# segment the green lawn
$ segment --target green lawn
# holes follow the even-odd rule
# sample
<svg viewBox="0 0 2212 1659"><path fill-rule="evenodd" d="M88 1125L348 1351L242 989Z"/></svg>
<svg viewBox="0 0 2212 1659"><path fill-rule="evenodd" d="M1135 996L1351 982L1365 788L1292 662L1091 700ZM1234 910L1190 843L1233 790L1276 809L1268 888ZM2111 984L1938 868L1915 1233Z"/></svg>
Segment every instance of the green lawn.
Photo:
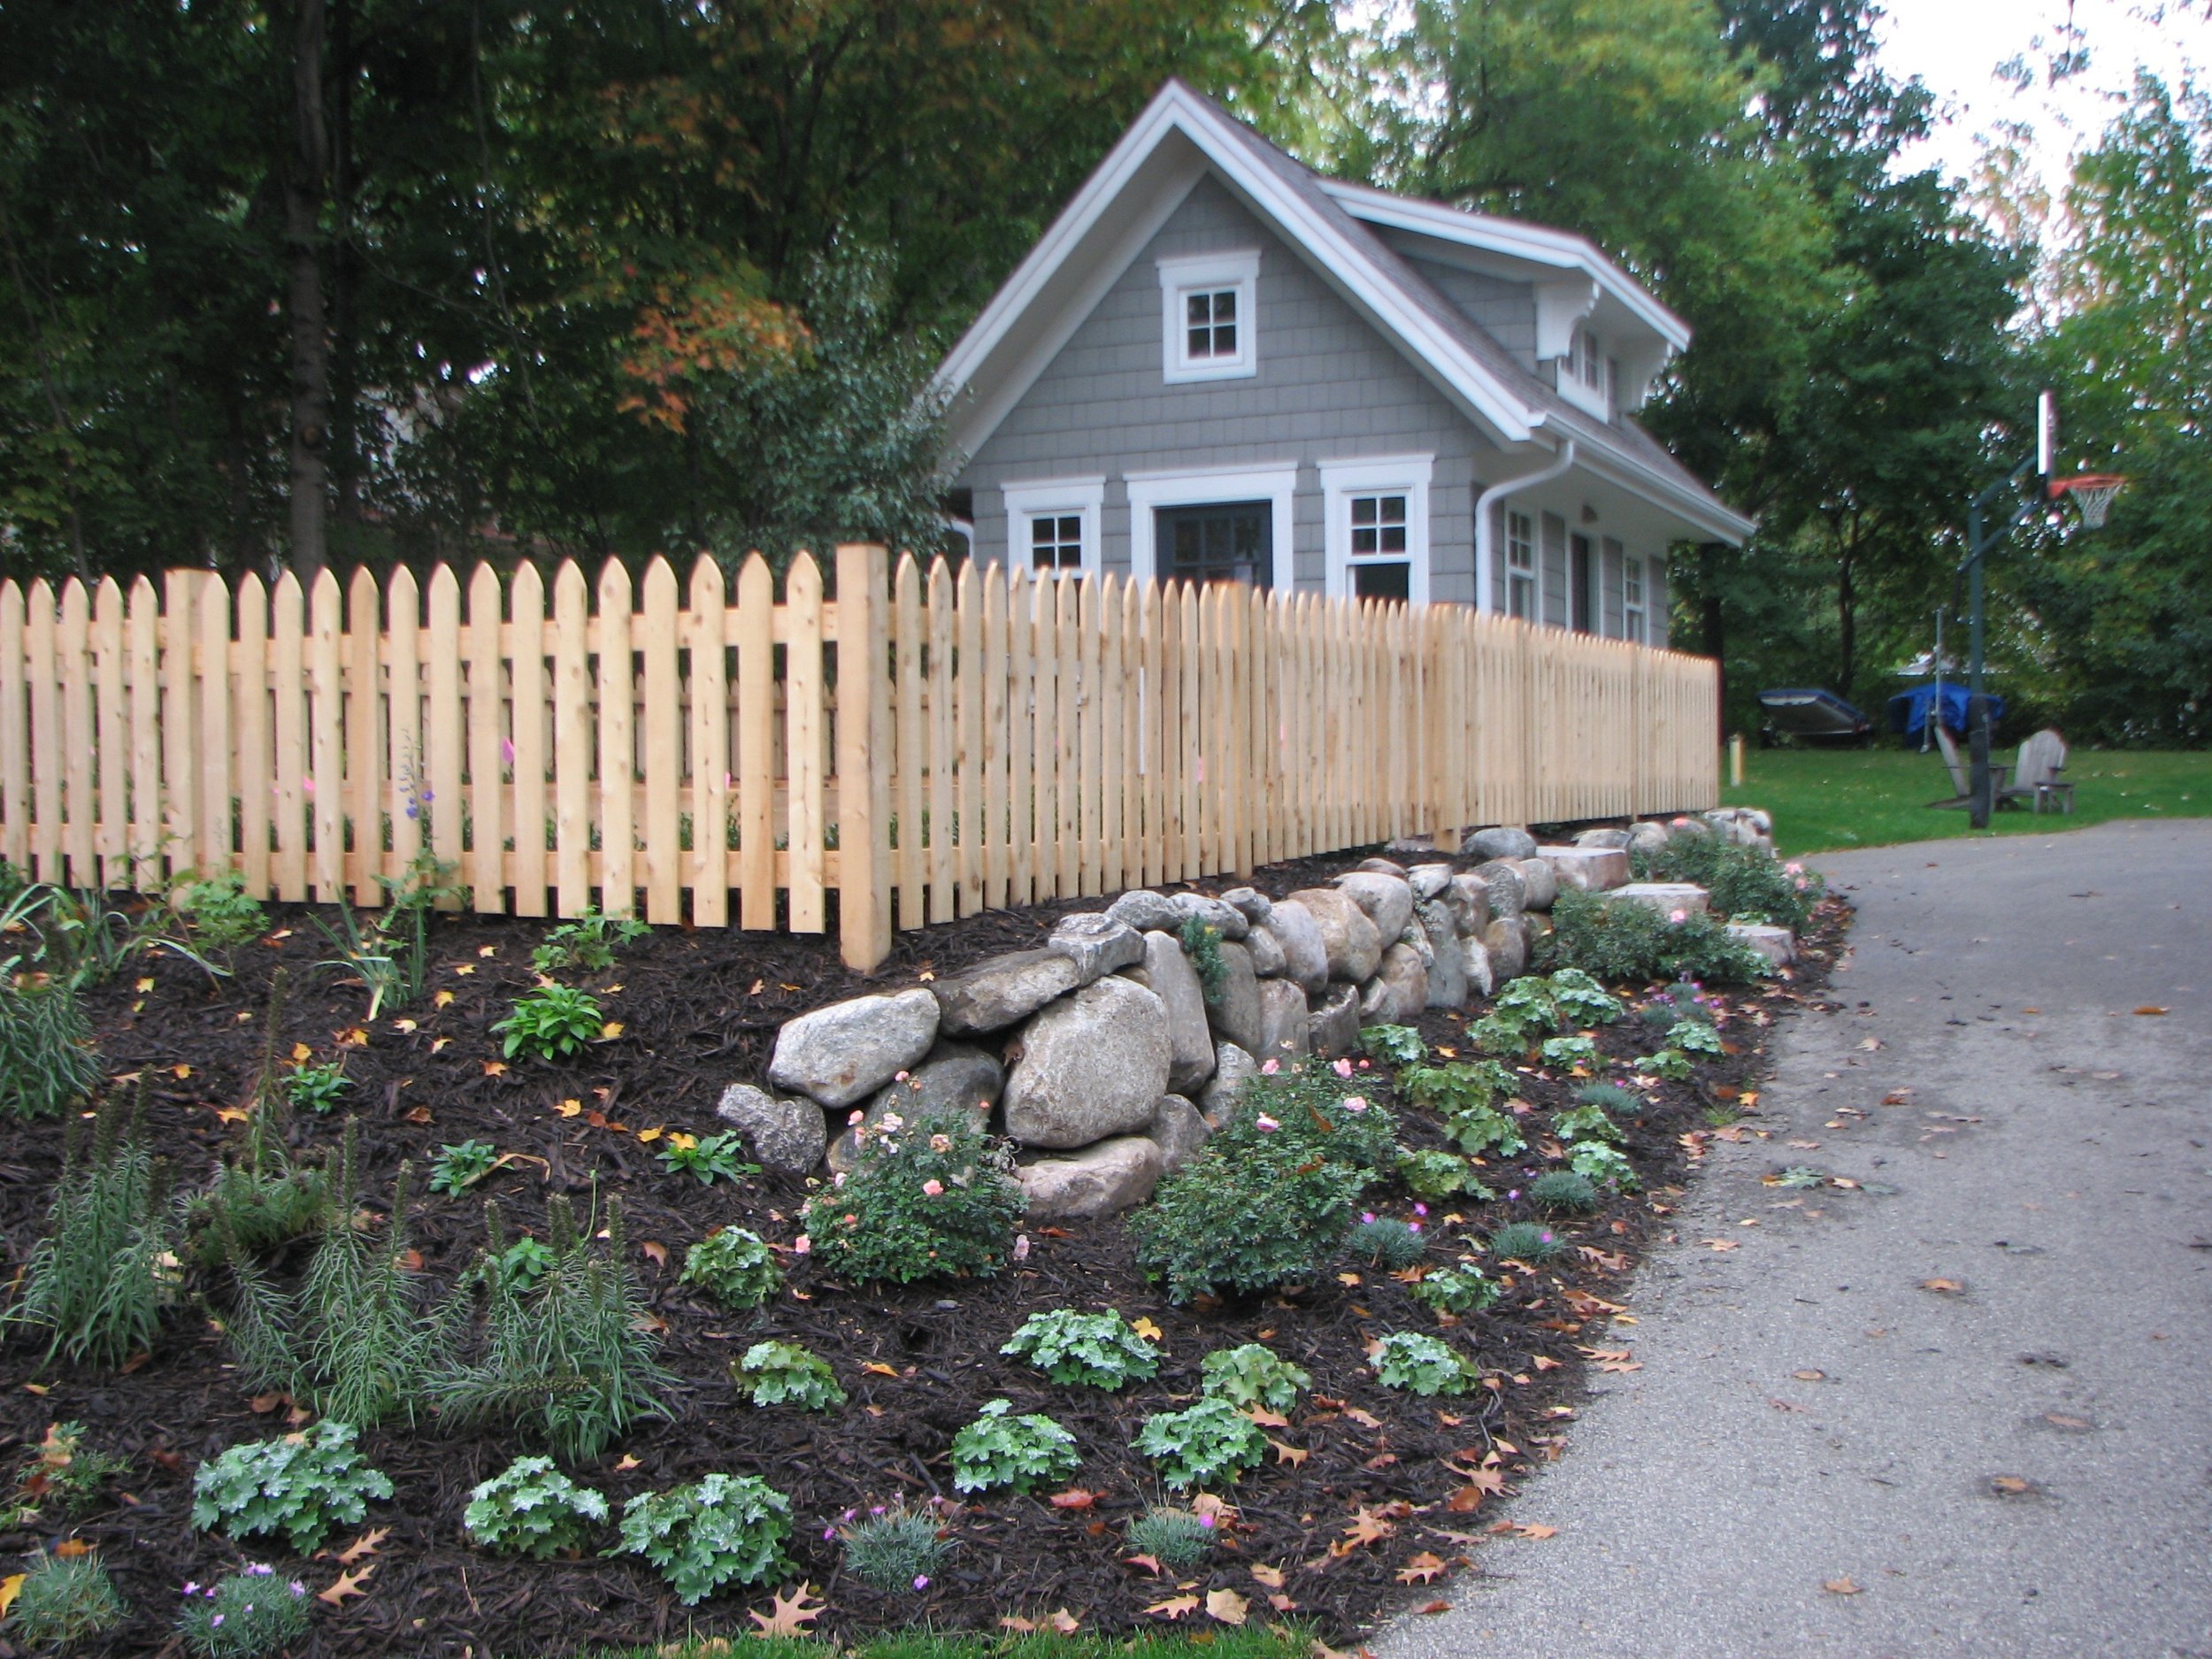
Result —
<svg viewBox="0 0 2212 1659"><path fill-rule="evenodd" d="M1970 833L1964 810L1931 810L1927 803L1951 795L1948 776L1938 755L1899 750L1754 749L1747 749L1744 786L1724 791L1726 803L1755 805L1772 813L1778 851L1798 854L1962 835ZM1993 833L2042 833L2116 818L2212 816L2212 752L2072 750L2063 776L2078 786L2072 816L2038 815L2024 808L2001 810L1994 817ZM1995 752L2000 762L2011 758L2009 749Z"/></svg>

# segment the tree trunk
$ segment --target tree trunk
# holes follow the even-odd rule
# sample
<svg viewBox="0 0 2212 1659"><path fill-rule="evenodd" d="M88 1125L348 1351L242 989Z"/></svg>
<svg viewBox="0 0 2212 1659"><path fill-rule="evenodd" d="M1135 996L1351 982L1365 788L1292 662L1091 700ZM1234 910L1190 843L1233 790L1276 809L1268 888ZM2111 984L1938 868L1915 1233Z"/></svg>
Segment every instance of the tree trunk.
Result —
<svg viewBox="0 0 2212 1659"><path fill-rule="evenodd" d="M1855 547L1847 541L1839 561L1838 602L1839 638L1838 695L1847 701L1851 699L1855 674L1856 614L1855 567Z"/></svg>
<svg viewBox="0 0 2212 1659"><path fill-rule="evenodd" d="M320 222L327 172L327 140L323 106L323 66L326 0L296 0L292 64L294 143L284 185L285 240L289 263L289 311L291 349L290 522L293 564L303 578L321 570L326 560L326 499L329 437L329 347L326 315Z"/></svg>

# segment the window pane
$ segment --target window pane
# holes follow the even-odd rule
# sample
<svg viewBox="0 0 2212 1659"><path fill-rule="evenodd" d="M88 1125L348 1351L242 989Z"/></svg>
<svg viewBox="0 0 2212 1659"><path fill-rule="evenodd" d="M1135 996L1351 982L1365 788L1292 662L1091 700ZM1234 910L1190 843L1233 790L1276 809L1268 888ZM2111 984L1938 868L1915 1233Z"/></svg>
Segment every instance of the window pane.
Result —
<svg viewBox="0 0 2212 1659"><path fill-rule="evenodd" d="M1355 595L1358 597L1404 601L1409 600L1409 565L1402 562L1379 563L1357 565L1352 571Z"/></svg>
<svg viewBox="0 0 2212 1659"><path fill-rule="evenodd" d="M1355 527L1352 533L1351 551L1356 555L1371 554L1379 550L1378 532L1372 526Z"/></svg>
<svg viewBox="0 0 2212 1659"><path fill-rule="evenodd" d="M1351 522L1355 525L1371 525L1376 522L1379 504L1374 497L1356 497L1350 503Z"/></svg>
<svg viewBox="0 0 2212 1659"><path fill-rule="evenodd" d="M1194 293L1187 297L1187 321L1194 326L1208 325L1210 321L1210 296L1201 293Z"/></svg>
<svg viewBox="0 0 2212 1659"><path fill-rule="evenodd" d="M1216 291L1211 296L1213 319L1216 323L1233 323L1236 319L1236 289Z"/></svg>
<svg viewBox="0 0 2212 1659"><path fill-rule="evenodd" d="M1384 497L1379 503L1381 518L1386 521L1403 524L1406 518L1406 498L1401 495Z"/></svg>
<svg viewBox="0 0 2212 1659"><path fill-rule="evenodd" d="M1237 350L1235 326L1216 326L1212 331L1212 355L1218 357L1235 357Z"/></svg>
<svg viewBox="0 0 2212 1659"><path fill-rule="evenodd" d="M1385 526L1380 531L1380 550L1394 553L1407 551L1407 530L1402 523Z"/></svg>

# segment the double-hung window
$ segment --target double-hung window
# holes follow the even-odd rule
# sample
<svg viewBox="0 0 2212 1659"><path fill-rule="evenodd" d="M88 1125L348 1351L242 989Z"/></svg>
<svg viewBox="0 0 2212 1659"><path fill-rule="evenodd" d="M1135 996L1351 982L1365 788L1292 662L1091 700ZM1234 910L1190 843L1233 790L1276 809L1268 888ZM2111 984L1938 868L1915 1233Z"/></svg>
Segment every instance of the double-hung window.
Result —
<svg viewBox="0 0 2212 1659"><path fill-rule="evenodd" d="M1507 514L1507 611L1509 615L1533 622L1540 618L1536 533L1532 515L1510 511Z"/></svg>
<svg viewBox="0 0 2212 1659"><path fill-rule="evenodd" d="M1037 578L1099 572L1101 566L1101 526L1104 486L1102 477L1010 483L1003 487L1007 515L1006 545L1010 564L1025 565Z"/></svg>
<svg viewBox="0 0 2212 1659"><path fill-rule="evenodd" d="M1257 373L1256 306L1257 251L1164 258L1156 263L1163 298L1164 377L1170 384L1254 376Z"/></svg>
<svg viewBox="0 0 2212 1659"><path fill-rule="evenodd" d="M1644 576L1644 561L1640 556L1630 556L1623 558L1624 637L1629 641L1641 644L1646 639L1646 613Z"/></svg>
<svg viewBox="0 0 2212 1659"><path fill-rule="evenodd" d="M1325 503L1326 591L1333 595L1426 603L1429 598L1428 489L1434 460L1428 454L1386 458L1321 462L1318 469Z"/></svg>

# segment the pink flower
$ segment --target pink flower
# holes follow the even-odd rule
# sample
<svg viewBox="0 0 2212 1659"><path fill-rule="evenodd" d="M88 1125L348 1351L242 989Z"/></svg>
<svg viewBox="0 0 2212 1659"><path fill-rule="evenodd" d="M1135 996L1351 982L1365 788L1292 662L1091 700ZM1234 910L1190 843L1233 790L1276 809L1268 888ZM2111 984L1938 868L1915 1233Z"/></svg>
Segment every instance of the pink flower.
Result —
<svg viewBox="0 0 2212 1659"><path fill-rule="evenodd" d="M1414 1206L1414 1210L1417 1216L1425 1217L1429 1214L1425 1203L1417 1202Z"/></svg>
<svg viewBox="0 0 2212 1659"><path fill-rule="evenodd" d="M951 1148L951 1143L949 1136L943 1133L933 1133L929 1141L932 1152L941 1154L949 1153Z"/></svg>
<svg viewBox="0 0 2212 1659"><path fill-rule="evenodd" d="M1202 1528L1210 1529L1216 1525L1216 1517L1210 1514L1199 1517L1199 1524Z"/></svg>
<svg viewBox="0 0 2212 1659"><path fill-rule="evenodd" d="M1013 1258L1018 1261L1027 1260L1031 1248L1030 1241L1026 1234L1021 1234L1017 1237L1012 1251Z"/></svg>
<svg viewBox="0 0 2212 1659"><path fill-rule="evenodd" d="M296 1579L290 1582L288 1587L295 1596L303 1596L308 1593L306 1585L302 1581Z"/></svg>
<svg viewBox="0 0 2212 1659"><path fill-rule="evenodd" d="M223 1624L226 1617L220 1613L216 1613L210 1617L211 1628L219 1627Z"/></svg>
<svg viewBox="0 0 2212 1659"><path fill-rule="evenodd" d="M837 1535L837 1530L834 1525L825 1527L821 1537L826 1541L833 1540Z"/></svg>
<svg viewBox="0 0 2212 1659"><path fill-rule="evenodd" d="M511 738L503 737L500 741L500 750L503 764L511 767L514 764L516 757L515 745Z"/></svg>
<svg viewBox="0 0 2212 1659"><path fill-rule="evenodd" d="M1372 1063L1369 1060L1363 1058L1357 1062L1357 1069L1363 1071L1371 1068Z"/></svg>
<svg viewBox="0 0 2212 1659"><path fill-rule="evenodd" d="M841 1171L834 1173L833 1179L833 1187L841 1187L847 1182L847 1172Z"/></svg>
<svg viewBox="0 0 2212 1659"><path fill-rule="evenodd" d="M849 1114L848 1122L849 1125L855 1126L862 1125L864 1120L864 1110L856 1110Z"/></svg>
<svg viewBox="0 0 2212 1659"><path fill-rule="evenodd" d="M1407 1224L1409 1232L1417 1234L1421 1232L1421 1225L1417 1221Z"/></svg>
<svg viewBox="0 0 2212 1659"><path fill-rule="evenodd" d="M1791 862L1785 864L1786 872L1793 875L1797 875L1802 872L1803 866L1800 863Z"/></svg>
<svg viewBox="0 0 2212 1659"><path fill-rule="evenodd" d="M1354 1115L1363 1114L1368 1108L1368 1103L1363 1097L1355 1095L1345 1097L1341 1103L1345 1110Z"/></svg>
<svg viewBox="0 0 2212 1659"><path fill-rule="evenodd" d="M1678 925L1686 921L1686 910L1678 908L1671 912L1669 918L1671 923Z"/></svg>
<svg viewBox="0 0 2212 1659"><path fill-rule="evenodd" d="M197 1594L201 1586L196 1581L188 1581L183 1587L181 1594L188 1597Z"/></svg>
<svg viewBox="0 0 2212 1659"><path fill-rule="evenodd" d="M926 1590L931 1581L926 1575L918 1575L912 1581L913 1589L918 1592Z"/></svg>
<svg viewBox="0 0 2212 1659"><path fill-rule="evenodd" d="M904 1127L904 1121L899 1114L893 1112L885 1114L879 1121L878 1127L887 1133L895 1132Z"/></svg>
<svg viewBox="0 0 2212 1659"><path fill-rule="evenodd" d="M1256 1118L1255 1126L1263 1133L1271 1133L1280 1127L1279 1122L1268 1115L1262 1113Z"/></svg>
<svg viewBox="0 0 2212 1659"><path fill-rule="evenodd" d="M1368 1211L1363 1213L1361 1219L1363 1225L1371 1225L1378 1219L1375 1212Z"/></svg>
<svg viewBox="0 0 2212 1659"><path fill-rule="evenodd" d="M810 1237L803 1233L797 1236L794 1242L793 1250L795 1255L805 1255L810 1252Z"/></svg>
<svg viewBox="0 0 2212 1659"><path fill-rule="evenodd" d="M1353 1075L1354 1068L1348 1058L1339 1058L1333 1064L1333 1069L1340 1078L1348 1079Z"/></svg>
<svg viewBox="0 0 2212 1659"><path fill-rule="evenodd" d="M1280 1069L1279 1061L1272 1056L1261 1063L1260 1071L1263 1075L1273 1076L1279 1073Z"/></svg>
<svg viewBox="0 0 2212 1659"><path fill-rule="evenodd" d="M942 1183L933 1178L923 1184L922 1190L926 1195L934 1197L941 1194L944 1190Z"/></svg>
<svg viewBox="0 0 2212 1659"><path fill-rule="evenodd" d="M316 786L314 778L310 775L303 778L303 790L307 795L311 795L315 793Z"/></svg>

